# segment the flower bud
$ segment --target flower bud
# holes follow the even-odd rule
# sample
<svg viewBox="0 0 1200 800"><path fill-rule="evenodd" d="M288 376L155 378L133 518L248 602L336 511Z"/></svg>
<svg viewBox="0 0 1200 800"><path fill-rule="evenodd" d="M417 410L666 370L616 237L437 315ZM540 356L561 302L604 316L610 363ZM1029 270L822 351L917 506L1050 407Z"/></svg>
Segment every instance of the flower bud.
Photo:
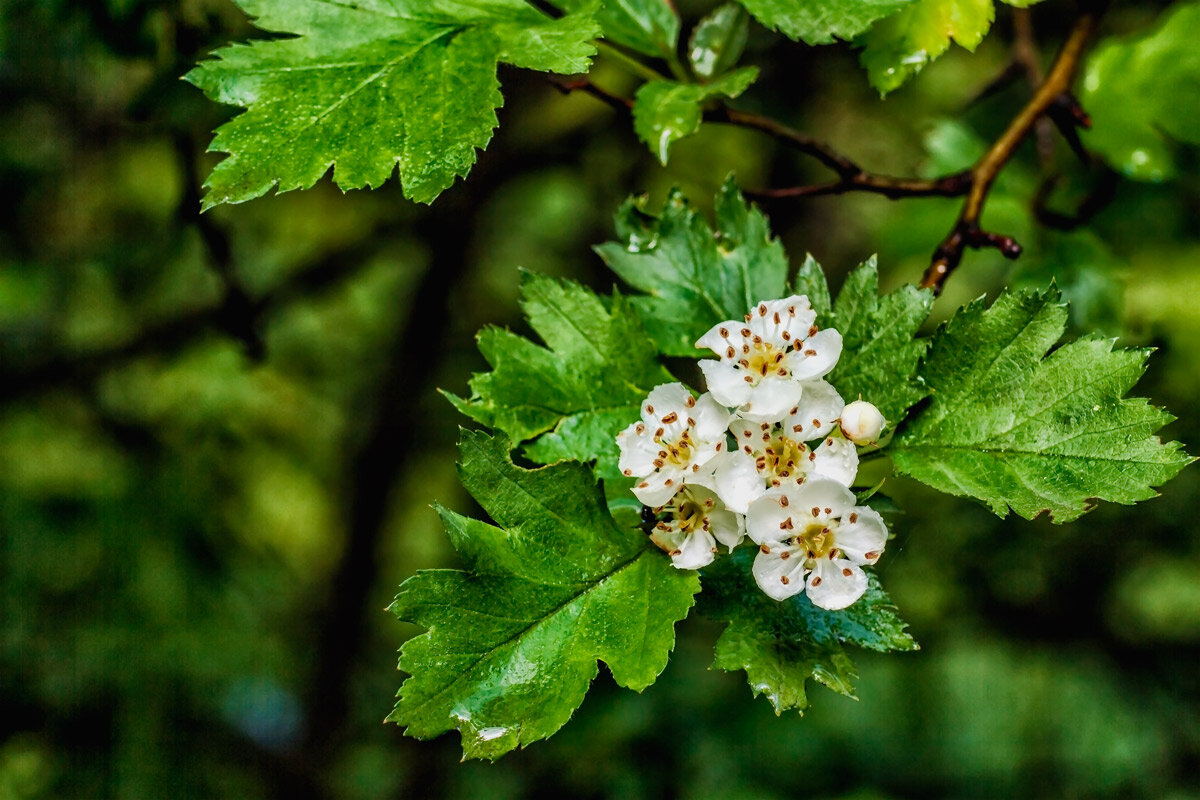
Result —
<svg viewBox="0 0 1200 800"><path fill-rule="evenodd" d="M861 446L875 443L879 438L885 425L885 420L878 408L869 402L859 400L847 404L842 411L840 421L840 427L844 436L855 444Z"/></svg>

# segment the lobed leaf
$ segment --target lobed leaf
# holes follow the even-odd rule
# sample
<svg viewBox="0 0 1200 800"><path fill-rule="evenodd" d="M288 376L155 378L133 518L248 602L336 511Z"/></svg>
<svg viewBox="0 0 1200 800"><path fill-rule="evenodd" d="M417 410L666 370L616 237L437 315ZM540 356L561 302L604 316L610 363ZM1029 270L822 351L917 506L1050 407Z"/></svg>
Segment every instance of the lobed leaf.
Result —
<svg viewBox="0 0 1200 800"><path fill-rule="evenodd" d="M674 55L680 32L680 19L669 0L606 0L596 15L605 39L651 57L670 57ZM566 11L579 11L595 5L591 0L554 0L554 4Z"/></svg>
<svg viewBox="0 0 1200 800"><path fill-rule="evenodd" d="M892 15L920 0L739 0L766 27L779 31L793 40L801 40L811 45L830 44L837 38L849 40L865 32L876 22Z"/></svg>
<svg viewBox="0 0 1200 800"><path fill-rule="evenodd" d="M185 76L214 100L248 109L218 129L210 149L229 154L208 177L204 208L253 199L276 187L280 192L310 187L332 167L334 182L343 189L378 187L398 168L405 196L427 204L469 170L497 124L495 109L502 103L496 71L499 62L536 70L570 73L587 71L599 28L592 14L596 4L554 20L522 0L480 0L468 4L454 0L366 0L354 4L319 0L237 0L262 30L294 36L228 46Z"/></svg>
<svg viewBox="0 0 1200 800"><path fill-rule="evenodd" d="M674 643L674 625L687 615L700 584L695 572L676 570L640 531L620 528L611 519L589 469L573 463L527 471L512 464L506 439L464 430L459 474L465 487L496 522L496 526L438 509L449 535L468 570L424 570L405 582L390 609L398 618L429 629L403 646L398 667L409 673L389 720L405 726L407 735L426 739L457 728L461 733L464 756L490 759L553 734L571 717L598 671L597 659L605 661L618 685L640 691L652 683L664 668Z"/></svg>
<svg viewBox="0 0 1200 800"><path fill-rule="evenodd" d="M855 670L845 644L883 652L918 649L873 572L866 595L843 611L828 611L815 607L803 593L780 603L765 596L750 576L754 548L744 548L704 570L700 610L707 616L728 623L716 644L714 666L725 671L745 670L754 694L764 694L779 714L788 709L804 710L809 705L805 685L810 678L845 696L854 697Z"/></svg>
<svg viewBox="0 0 1200 800"><path fill-rule="evenodd" d="M857 42L864 47L859 60L867 70L869 81L883 96L898 88L927 64L941 56L949 47L952 41L973 52L989 30L995 14L993 0L918 0L905 9L875 25Z"/></svg>
<svg viewBox="0 0 1200 800"><path fill-rule="evenodd" d="M474 375L470 382L470 399L447 395L459 410L476 421L505 433L515 443L546 434L526 448L526 455L542 464L566 460L602 459L602 472L612 472L616 459L615 434L639 416L640 403L651 388L672 379L648 344L640 316L627 300L616 294L608 308L597 295L580 285L532 273L522 273L522 306L533 329L546 344L546 348L507 330L487 327L476 337L481 351L493 371Z"/></svg>
<svg viewBox="0 0 1200 800"><path fill-rule="evenodd" d="M1056 289L1041 293L1005 292L987 309L981 299L963 308L937 332L920 371L934 398L893 441L889 449L898 470L945 492L979 498L1001 517L1011 509L1026 519L1047 511L1057 523L1072 520L1089 510L1098 499L1128 504L1155 496L1154 487L1166 482L1191 460L1176 442L1163 444L1153 433L1174 418L1143 400L1123 398L1144 372L1148 349L1113 349L1112 339L1086 338L1065 345L1047 356L1064 331L1068 314Z"/></svg>
<svg viewBox="0 0 1200 800"><path fill-rule="evenodd" d="M664 166L668 161L670 146L676 141L698 131L701 123L704 102L720 97L733 98L739 96L757 78L758 68L744 67L706 84L698 84L659 80L647 82L636 92L633 112L634 130L641 140L646 143Z"/></svg>
<svg viewBox="0 0 1200 800"><path fill-rule="evenodd" d="M766 218L742 197L732 180L727 180L716 198L716 232L677 190L671 194L659 216L650 215L636 200L627 201L618 213L616 223L622 243L610 242L596 249L607 265L627 283L649 296L635 296L629 301L642 312L648 334L663 355L696 356L695 340L719 321L739 319L760 300L783 297L788 271L787 258L779 241L771 236Z"/></svg>

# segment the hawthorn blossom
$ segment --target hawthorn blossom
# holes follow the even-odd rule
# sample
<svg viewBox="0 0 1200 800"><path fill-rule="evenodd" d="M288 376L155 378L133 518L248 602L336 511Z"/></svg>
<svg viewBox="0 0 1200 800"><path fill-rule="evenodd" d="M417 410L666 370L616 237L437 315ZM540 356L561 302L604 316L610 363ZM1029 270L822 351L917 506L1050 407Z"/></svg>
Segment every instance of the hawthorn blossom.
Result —
<svg viewBox="0 0 1200 800"><path fill-rule="evenodd" d="M665 505L689 478L696 476L716 454L724 450L726 430L731 414L707 393L696 399L681 382L661 385L651 391L641 408L641 421L633 423L616 436L620 451L619 468L625 476L639 478L632 491L644 505L654 508Z"/></svg>
<svg viewBox="0 0 1200 800"><path fill-rule="evenodd" d="M884 417L877 407L870 403L860 399L845 406L840 416L839 427L845 437L860 446L875 444L878 440L886 424Z"/></svg>
<svg viewBox="0 0 1200 800"><path fill-rule="evenodd" d="M659 513L666 513L666 519L658 522L650 535L653 542L670 556L675 567L681 569L698 569L711 563L717 552L717 541L731 550L744 539L744 517L727 510L711 490L698 486L687 485L672 497Z"/></svg>
<svg viewBox="0 0 1200 800"><path fill-rule="evenodd" d="M751 569L758 585L768 595L779 602L806 590L812 603L827 610L840 610L856 602L867 589L867 577L861 566L876 563L886 544L888 531L880 515L868 507L856 506L854 494L834 480L818 478L799 486L782 486L770 490L750 505L746 518L747 534L761 547Z"/></svg>
<svg viewBox="0 0 1200 800"><path fill-rule="evenodd" d="M800 402L807 382L822 378L834 368L841 354L842 336L834 329L819 330L815 324L816 315L806 296L798 295L778 300L760 302L744 321L726 321L714 326L696 342L697 348L710 348L720 359L699 361L711 394L724 405L736 408L743 418L757 422L775 422Z"/></svg>
<svg viewBox="0 0 1200 800"><path fill-rule="evenodd" d="M858 466L858 455L853 444L834 431L844 402L831 385L822 380L808 383L799 405L793 407L782 420L773 424L765 422L757 423L736 417L729 426L736 444L727 452L712 461L712 477L704 482L715 489L728 508L739 513L745 513L749 505L771 487L802 484L813 477L830 478L848 487L854 482ZM807 443L818 437L824 437L819 443Z"/></svg>

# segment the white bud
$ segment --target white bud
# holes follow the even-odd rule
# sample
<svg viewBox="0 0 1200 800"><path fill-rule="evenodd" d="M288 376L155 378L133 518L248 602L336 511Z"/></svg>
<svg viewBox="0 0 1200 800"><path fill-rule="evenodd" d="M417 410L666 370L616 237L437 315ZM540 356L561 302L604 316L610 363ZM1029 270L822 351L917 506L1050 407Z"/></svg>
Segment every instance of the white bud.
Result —
<svg viewBox="0 0 1200 800"><path fill-rule="evenodd" d="M855 444L861 446L875 443L879 438L885 425L885 420L878 408L871 403L861 400L857 400L846 405L841 413L840 422L840 427L844 436Z"/></svg>

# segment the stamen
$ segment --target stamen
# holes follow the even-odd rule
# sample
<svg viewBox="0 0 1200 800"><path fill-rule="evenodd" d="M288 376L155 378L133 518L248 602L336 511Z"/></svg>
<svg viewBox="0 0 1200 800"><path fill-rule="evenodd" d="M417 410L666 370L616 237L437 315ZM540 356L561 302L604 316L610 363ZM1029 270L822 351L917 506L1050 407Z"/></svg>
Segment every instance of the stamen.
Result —
<svg viewBox="0 0 1200 800"><path fill-rule="evenodd" d="M779 313L775 312L773 316L773 320L776 325L781 324L781 317Z"/></svg>
<svg viewBox="0 0 1200 800"><path fill-rule="evenodd" d="M654 409L652 405L647 405L645 409L646 413L648 414L652 414L654 413Z"/></svg>
<svg viewBox="0 0 1200 800"><path fill-rule="evenodd" d="M786 585L790 583L790 579L785 575L780 577L780 580L782 584Z"/></svg>
<svg viewBox="0 0 1200 800"><path fill-rule="evenodd" d="M685 400L685 405L689 408L693 408L696 404L696 399L689 395L686 401Z"/></svg>
<svg viewBox="0 0 1200 800"><path fill-rule="evenodd" d="M753 436L752 435L751 431L747 430L743 431L744 438L750 438Z"/></svg>
<svg viewBox="0 0 1200 800"><path fill-rule="evenodd" d="M729 332L727 328L721 327L718 332L722 338L728 338Z"/></svg>
<svg viewBox="0 0 1200 800"><path fill-rule="evenodd" d="M668 424L672 424L678 420L678 416L677 412L672 412L661 419L661 421L664 425Z"/></svg>
<svg viewBox="0 0 1200 800"><path fill-rule="evenodd" d="M760 551L764 554L769 554L771 551L768 545L762 544L764 545L760 545Z"/></svg>
<svg viewBox="0 0 1200 800"><path fill-rule="evenodd" d="M779 502L782 507L787 507L789 504L789 498L785 495L780 497Z"/></svg>
<svg viewBox="0 0 1200 800"><path fill-rule="evenodd" d="M819 586L822 582L822 579L818 576L814 577L811 584L814 588Z"/></svg>
<svg viewBox="0 0 1200 800"><path fill-rule="evenodd" d="M810 348L803 351L804 356L816 356L817 352L813 349Z"/></svg>
<svg viewBox="0 0 1200 800"><path fill-rule="evenodd" d="M759 304L758 309L759 315L765 317L767 312L767 308L764 302Z"/></svg>
<svg viewBox="0 0 1200 800"><path fill-rule="evenodd" d="M851 577L853 573L851 569L847 568L843 568L842 573L845 577Z"/></svg>
<svg viewBox="0 0 1200 800"><path fill-rule="evenodd" d="M628 469L624 470L623 469L623 474L627 477L633 476L632 475L632 470Z"/></svg>
<svg viewBox="0 0 1200 800"><path fill-rule="evenodd" d="M780 559L786 560L791 557L791 551L784 550L780 555Z"/></svg>
<svg viewBox="0 0 1200 800"><path fill-rule="evenodd" d="M831 508L826 507L824 510L825 514L828 515L832 513L832 512Z"/></svg>
<svg viewBox="0 0 1200 800"><path fill-rule="evenodd" d="M743 338L749 338L752 334L752 330L748 328L744 328L740 331Z"/></svg>
<svg viewBox="0 0 1200 800"><path fill-rule="evenodd" d="M872 561L878 558L880 554L878 551L871 551L864 554L864 558L869 561Z"/></svg>
<svg viewBox="0 0 1200 800"><path fill-rule="evenodd" d="M810 327L808 334L809 337L814 336L818 332L818 328L815 324Z"/></svg>
<svg viewBox="0 0 1200 800"><path fill-rule="evenodd" d="M812 507L811 512L811 516L815 517L819 516L821 510L817 507Z"/></svg>
<svg viewBox="0 0 1200 800"><path fill-rule="evenodd" d="M851 513L848 518L849 523L853 524L857 522L858 516L856 513Z"/></svg>
<svg viewBox="0 0 1200 800"><path fill-rule="evenodd" d="M784 330L781 335L784 340L786 341L790 341L791 339L791 333L786 330Z"/></svg>
<svg viewBox="0 0 1200 800"><path fill-rule="evenodd" d="M736 350L731 346L726 349L726 358L733 359L736 354Z"/></svg>

